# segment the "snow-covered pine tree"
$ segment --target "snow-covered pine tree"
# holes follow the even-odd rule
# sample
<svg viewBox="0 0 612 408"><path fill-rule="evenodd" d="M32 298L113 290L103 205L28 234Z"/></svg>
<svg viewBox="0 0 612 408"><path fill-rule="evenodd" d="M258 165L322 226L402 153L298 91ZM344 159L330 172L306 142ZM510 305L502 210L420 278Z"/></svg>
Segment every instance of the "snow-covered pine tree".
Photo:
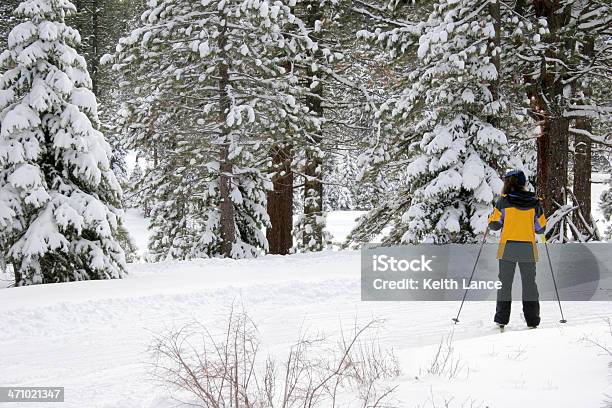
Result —
<svg viewBox="0 0 612 408"><path fill-rule="evenodd" d="M304 201L298 205L304 209L298 217L294 230L297 251L318 251L324 248L329 235L326 231L327 204L335 198L326 196L328 191L333 191L335 187L327 184L347 175L339 175L343 170L335 166L339 150L354 155L361 147L361 139L376 126L373 117L376 110L374 100L377 92L385 81L378 81L382 76L378 70L381 64L375 58L378 51L373 52L357 39L356 30L372 23L369 11L349 0L343 0L331 2L323 0L303 0L296 5L296 12L304 21L311 37L317 44L308 51L308 64L295 63L301 68L300 74L313 93L307 100L307 104L322 120L321 129L305 139L296 155L299 171L303 176L304 184L300 190ZM362 195L365 201L374 197Z"/></svg>
<svg viewBox="0 0 612 408"><path fill-rule="evenodd" d="M150 220L149 226L151 234L147 259L153 261L190 258L193 244L197 239L197 223L187 221L200 217L195 209L200 208L197 204L198 198L192 193L200 180L192 174L206 176L205 164L200 161L184 166L194 160L196 150L193 142L197 142L197 135L191 136L191 132L196 133L184 111L179 108L190 103L180 97L178 89L183 85L180 80L158 71L162 60L172 57L167 55L159 55L160 64L133 64L133 72L123 71L118 73L123 79L122 96L127 102L119 114L118 129L124 136L126 147L137 151L140 157L148 161L150 165L138 186L138 194L143 198L139 206Z"/></svg>
<svg viewBox="0 0 612 408"><path fill-rule="evenodd" d="M407 169L407 182L410 186L410 206L402 217L408 227L402 238L402 242L472 242L485 230L495 195L501 190L502 182L498 174L508 163L507 139L503 131L496 127L505 105L499 94L498 77L501 48L497 42L499 38L499 3L486 0L463 0L454 2L437 2L419 42L418 54L423 66L412 74L415 84L393 105L392 116L401 118L410 113L417 113L419 120L413 129L420 137L409 145L414 157Z"/></svg>
<svg viewBox="0 0 612 408"><path fill-rule="evenodd" d="M14 28L9 35L9 49L0 55L0 66L3 73L0 79L0 247L7 260L14 265L16 285L22 285L90 279L120 278L124 273L125 255L116 238L119 223L116 206L120 205L121 189L110 167L111 148L97 128L98 123L96 98L90 90L91 82L84 59L73 48L79 41L79 34L64 23L65 17L76 10L69 0L26 0L19 5L16 14L26 20Z"/></svg>
<svg viewBox="0 0 612 408"><path fill-rule="evenodd" d="M333 156L328 162L324 172L326 176L324 186L324 208L326 211L345 210L351 210L355 208L353 190L357 190L353 185L356 178L356 170L350 157L345 154Z"/></svg>
<svg viewBox="0 0 612 408"><path fill-rule="evenodd" d="M195 192L186 181L191 180L194 186L198 184L186 167L181 167L176 164L176 160L180 160L180 155L176 155L174 160L162 160L157 168L147 174L149 189L154 193L147 198L154 200L150 215L150 225L163 225L165 229L153 228L149 243L149 260L154 261L178 259L190 259L197 236L190 224L194 214L193 210L194 202L192 198Z"/></svg>
<svg viewBox="0 0 612 408"><path fill-rule="evenodd" d="M325 244L325 236L326 214L323 208L323 162L325 155L321 148L323 137L322 129L320 127L303 139L303 149L300 153L303 159L303 212L298 216L294 229L294 235L297 239L297 251L321 251ZM315 41L315 45L308 48L306 52L309 63L301 67L300 72L301 79L307 83L311 93L304 98L309 110L320 120L324 121L324 114L323 97L324 87L319 69L320 62L325 60L323 54L324 48L319 46L321 41L322 25L324 11L321 0L304 0L297 6L304 23L304 28L308 30L311 39Z"/></svg>
<svg viewBox="0 0 612 408"><path fill-rule="evenodd" d="M354 159L353 155L357 149L352 148L351 151L343 152L333 155L328 159L324 171L326 176L324 179L324 207L325 211L344 211L349 210L366 211L370 210L377 204L377 200L381 195L378 186L384 185L384 181L380 180L375 184L368 180L359 179L360 170L357 160Z"/></svg>
<svg viewBox="0 0 612 408"><path fill-rule="evenodd" d="M143 25L121 40L114 57L115 67L130 76L141 74L127 107L128 125L138 136L134 148L151 151L154 144L158 163L183 175L170 194L164 186L166 199L158 201L172 208L178 189L191 189L186 222L177 223L193 240L191 256L220 256L236 258L254 256L268 247L262 229L268 219L265 209L267 181L255 166L265 158L260 154L269 150L260 144L268 135L298 133L316 124L300 101L304 90L299 83L289 57L312 45L302 28L294 31L295 35L285 38L282 27L301 24L292 14L289 6L280 2L256 1L206 1L194 3L185 0L152 1L142 20ZM168 230L163 223L174 222L173 217L158 216L152 222L153 229ZM173 126L166 126L156 119L163 115L171 118ZM145 109L140 108L140 101L146 101ZM151 142L151 136L163 143ZM181 212L172 210L167 215ZM168 160L176 160L171 166Z"/></svg>
<svg viewBox="0 0 612 408"><path fill-rule="evenodd" d="M394 7L380 9L374 0L361 2L373 16L374 23L359 32L360 36L384 46L394 58L389 81L396 83L386 90L392 102L398 99L393 94L395 89L410 88L415 76L406 75L416 68L418 41L423 33L437 23L421 15L424 11L444 5L451 11L460 7L473 11L462 20L454 19L455 26L469 25L476 35L478 28L471 25L476 19L485 24L488 15L493 19L496 33L494 40L502 51L494 56L491 46L487 52L498 68L499 78L492 84L492 90L497 89L505 103L507 115L486 115L487 122L504 131L509 141L509 147L513 154L511 166L520 166L521 161L531 173L530 180L544 195L546 206L554 209L553 199L561 203L557 194L568 187L565 167L568 163L567 146L568 133L574 135L575 155L574 178L578 200L588 209L590 166L589 144L593 141L593 163L602 161L597 142L609 143L609 97L609 78L605 75L610 69L609 27L610 23L609 2L598 0L535 2L460 2L396 2ZM400 183L400 187L383 199L379 207L363 218L351 238L354 243L380 233L381 227L392 227L386 243L399 243L405 227L397 218L409 202L410 186L403 185L402 171L415 149L406 149L410 136L421 137L412 130L422 116L406 111L406 116L395 121L393 129L385 119L378 136L371 139L370 148L361 159L369 168L367 174L386 174ZM473 35L468 45L481 47L484 39ZM453 23L453 17L449 15L449 22ZM494 61L499 55L501 62Z"/></svg>
<svg viewBox="0 0 612 408"><path fill-rule="evenodd" d="M427 18L431 4L422 2L397 2L392 5L384 2L373 0L361 2L364 7L356 7L355 11L364 15L366 19L364 23L358 26L356 36L362 43L360 47L369 49L370 66L357 82L365 84L377 98L370 102L375 105L373 110L376 114L368 118L369 128L360 135L357 149L353 152L358 170L357 183L366 183L371 186L375 197L371 202L372 209L357 220L357 224L346 240L345 246L359 246L381 235L385 244L398 244L401 240L405 227L400 218L411 201L407 200L409 187L405 181L405 168L410 159L406 145L410 138L406 135L411 131L409 118L403 121L391 121L387 115L379 115L380 106L388 107L388 101L399 98L405 88L410 87L413 81L409 74L417 67L416 45L424 27L420 21Z"/></svg>
<svg viewBox="0 0 612 408"><path fill-rule="evenodd" d="M125 202L125 207L138 208L142 207L143 203L144 196L142 188L143 180L144 176L142 168L137 161L132 171L128 180L127 185L126 192L124 196Z"/></svg>

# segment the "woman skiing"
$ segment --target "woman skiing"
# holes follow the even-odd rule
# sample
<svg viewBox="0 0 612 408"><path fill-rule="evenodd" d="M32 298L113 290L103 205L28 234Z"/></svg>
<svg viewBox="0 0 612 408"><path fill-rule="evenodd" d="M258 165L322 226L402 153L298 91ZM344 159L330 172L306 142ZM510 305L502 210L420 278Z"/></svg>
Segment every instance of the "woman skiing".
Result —
<svg viewBox="0 0 612 408"><path fill-rule="evenodd" d="M493 214L489 218L489 229L494 230L502 230L497 256L499 260L499 276L502 286L498 291L496 309L494 320L496 324L502 328L509 322L512 298L511 294L514 275L517 263L520 269L522 286L523 314L528 327L535 328L540 324L540 315L539 296L536 281L536 264L538 257L535 234L542 234L545 230L546 222L541 201L534 193L526 190L526 176L521 170L512 170L505 175L502 195L496 202Z"/></svg>

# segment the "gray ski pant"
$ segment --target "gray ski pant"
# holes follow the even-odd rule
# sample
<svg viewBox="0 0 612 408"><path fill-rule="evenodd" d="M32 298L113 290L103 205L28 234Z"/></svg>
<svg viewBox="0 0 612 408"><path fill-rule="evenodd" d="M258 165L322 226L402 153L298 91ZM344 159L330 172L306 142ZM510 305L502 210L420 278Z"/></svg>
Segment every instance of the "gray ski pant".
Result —
<svg viewBox="0 0 612 408"><path fill-rule="evenodd" d="M536 282L536 262L518 262L499 259L499 273L498 277L502 284L502 288L497 291L497 302L494 322L505 325L509 322L512 300L512 284L517 263L518 263L520 271L522 284L523 313L528 326L538 326L540 322L540 314L539 295Z"/></svg>

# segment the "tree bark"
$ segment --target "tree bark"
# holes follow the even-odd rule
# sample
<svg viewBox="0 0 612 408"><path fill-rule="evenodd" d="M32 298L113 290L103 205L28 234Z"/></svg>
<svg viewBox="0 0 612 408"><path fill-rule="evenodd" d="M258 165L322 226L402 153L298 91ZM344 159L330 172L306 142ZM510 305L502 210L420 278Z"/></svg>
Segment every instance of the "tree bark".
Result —
<svg viewBox="0 0 612 408"><path fill-rule="evenodd" d="M590 223L591 217L591 195L592 145L591 139L587 136L583 135L576 135L574 141L575 148L574 161L574 167L573 190L577 203L573 203L578 205L586 221ZM590 132L592 127L589 119L576 119L576 128L588 131ZM585 234L589 232L580 219L579 214L575 213L573 215L574 223L580 231Z"/></svg>
<svg viewBox="0 0 612 408"><path fill-rule="evenodd" d="M563 81L566 75L563 68L550 61L564 60L565 54L572 45L562 41L559 34L562 28L568 23L570 8L558 0L534 0L534 6L537 16L546 18L549 32L542 40L547 47L541 62L539 76L534 80L530 78L529 94L534 114L540 121L541 133L536 142L538 157L537 192L544 200L544 210L549 215L557 209L556 203L563 206L566 200L565 189L567 185L568 176L567 172L568 152L569 120L563 117L567 95L564 95L564 85Z"/></svg>
<svg viewBox="0 0 612 408"><path fill-rule="evenodd" d="M269 253L276 254L285 255L289 253L293 245L292 229L293 223L293 187L294 175L292 169L292 147L288 144L281 144L273 146L271 153L273 169L275 173L272 179L273 186L273 190L268 192L267 197L267 211L272 225L267 229L266 234L269 245Z"/></svg>
<svg viewBox="0 0 612 408"><path fill-rule="evenodd" d="M281 136L270 149L270 156L272 164L271 168L273 189L267 193L267 211L270 221L270 226L265 232L269 247L269 253L283 255L289 254L293 245L293 211L294 189L293 154L293 144L292 135L288 133ZM287 72L291 72L294 68L292 59L287 59L283 64ZM290 27L286 30L290 32L294 28ZM291 7L291 12L294 13L294 7Z"/></svg>
<svg viewBox="0 0 612 408"><path fill-rule="evenodd" d="M574 145L575 149L574 158L574 169L573 190L577 203L586 221L591 223L591 182L592 160L592 141L587 135L576 135L574 139ZM580 117L576 119L576 129L583 130L591 133L592 129L591 119L587 117ZM582 53L588 58L592 58L594 53L594 39L591 37L587 37L583 45ZM574 223L582 234L589 234L588 228L582 222L578 214L574 212L573 217ZM587 100L592 94L588 84L581 83L587 89L581 89ZM583 102L588 104L588 101Z"/></svg>
<svg viewBox="0 0 612 408"><path fill-rule="evenodd" d="M219 60L218 70L219 78L218 88L220 100L219 113L219 118L222 143L220 147L219 163L220 162L219 186L220 202L219 206L220 216L221 250L221 254L225 257L231 257L233 245L235 240L235 225L234 208L231 196L231 186L233 170L233 164L229 157L231 140L230 130L227 126L227 118L231 105L230 98L228 94L229 78L229 69L225 49L227 45L226 24L223 24L220 28L220 32L218 38ZM222 19L225 19L225 15L221 12Z"/></svg>
<svg viewBox="0 0 612 408"><path fill-rule="evenodd" d="M545 199L544 204L545 211L549 214L556 210L556 203L564 206L566 199L565 189L568 184L568 140L569 120L561 117L556 117L545 127L547 130L547 141L540 137L538 142L542 142L542 148L546 147L547 151L542 153L542 167L537 170L546 174L547 185L540 186ZM540 165L540 154L538 157L538 165Z"/></svg>
<svg viewBox="0 0 612 408"><path fill-rule="evenodd" d="M555 118L545 118L541 126L541 133L536 142L538 155L537 164L537 190L538 194L543 200L544 210L546 214L550 215L557 209L557 205L564 205L566 201L565 187L568 185L568 141L569 121L561 117Z"/></svg>

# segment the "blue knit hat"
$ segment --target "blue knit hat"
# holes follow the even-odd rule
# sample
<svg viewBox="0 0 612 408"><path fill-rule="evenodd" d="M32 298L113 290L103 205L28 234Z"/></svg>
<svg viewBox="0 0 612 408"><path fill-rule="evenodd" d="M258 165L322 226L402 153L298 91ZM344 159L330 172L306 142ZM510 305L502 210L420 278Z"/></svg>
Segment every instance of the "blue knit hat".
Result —
<svg viewBox="0 0 612 408"><path fill-rule="evenodd" d="M511 177L513 176L517 178L517 181L520 186L525 186L527 181L526 177L523 171L521 170L516 169L510 171L506 173L504 177L506 178Z"/></svg>

